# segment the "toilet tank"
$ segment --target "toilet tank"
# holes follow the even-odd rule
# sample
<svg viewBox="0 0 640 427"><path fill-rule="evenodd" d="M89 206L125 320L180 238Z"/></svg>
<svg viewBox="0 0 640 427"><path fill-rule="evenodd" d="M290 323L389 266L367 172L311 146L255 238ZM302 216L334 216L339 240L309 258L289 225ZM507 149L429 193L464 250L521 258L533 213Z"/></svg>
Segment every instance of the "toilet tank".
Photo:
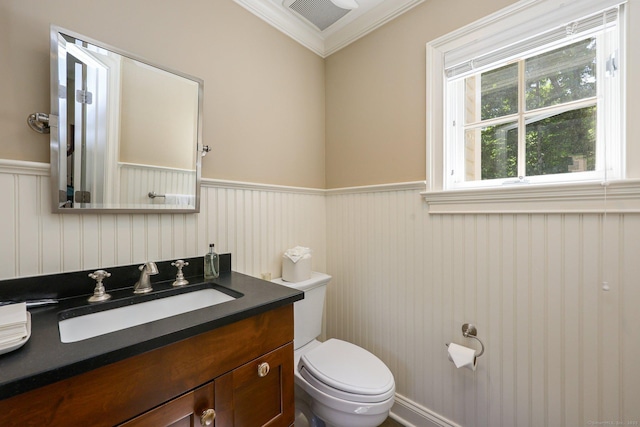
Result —
<svg viewBox="0 0 640 427"><path fill-rule="evenodd" d="M301 347L317 338L322 333L322 325L323 311L327 284L331 280L331 276L322 273L312 272L311 277L307 280L299 282L286 282L280 278L272 280L272 282L300 290L304 292L304 299L294 303L294 349L296 350Z"/></svg>

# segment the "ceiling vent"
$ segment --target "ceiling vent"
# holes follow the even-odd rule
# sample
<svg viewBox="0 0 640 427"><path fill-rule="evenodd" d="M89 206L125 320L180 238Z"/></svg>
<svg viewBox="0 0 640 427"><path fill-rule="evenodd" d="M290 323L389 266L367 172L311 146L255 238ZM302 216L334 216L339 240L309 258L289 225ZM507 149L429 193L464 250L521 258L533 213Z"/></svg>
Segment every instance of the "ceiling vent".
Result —
<svg viewBox="0 0 640 427"><path fill-rule="evenodd" d="M351 10L341 8L335 5L329 0L285 0L284 5L286 7L300 17L307 21L321 31L323 31L345 16Z"/></svg>

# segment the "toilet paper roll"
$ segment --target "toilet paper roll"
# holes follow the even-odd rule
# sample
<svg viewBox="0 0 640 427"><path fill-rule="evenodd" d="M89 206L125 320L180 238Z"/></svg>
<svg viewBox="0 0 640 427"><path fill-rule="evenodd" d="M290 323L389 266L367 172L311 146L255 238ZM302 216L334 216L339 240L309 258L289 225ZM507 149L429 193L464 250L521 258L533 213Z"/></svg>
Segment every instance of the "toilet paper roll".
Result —
<svg viewBox="0 0 640 427"><path fill-rule="evenodd" d="M474 371L476 370L477 362L476 353L474 349L462 346L451 342L448 346L448 357L455 365L458 368L464 367Z"/></svg>

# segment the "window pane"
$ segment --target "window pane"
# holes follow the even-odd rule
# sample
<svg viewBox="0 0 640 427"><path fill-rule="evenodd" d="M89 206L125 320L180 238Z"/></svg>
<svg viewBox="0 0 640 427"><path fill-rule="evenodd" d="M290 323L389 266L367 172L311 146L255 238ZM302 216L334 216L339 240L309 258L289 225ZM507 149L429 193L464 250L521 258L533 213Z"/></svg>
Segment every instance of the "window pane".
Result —
<svg viewBox="0 0 640 427"><path fill-rule="evenodd" d="M596 106L571 111L549 117L536 118L533 123L527 124L526 129L526 172L527 176L574 172L595 171L596 123Z"/></svg>
<svg viewBox="0 0 640 427"><path fill-rule="evenodd" d="M481 119L484 120L500 117L518 112L518 67L516 63L499 68L481 74Z"/></svg>
<svg viewBox="0 0 640 427"><path fill-rule="evenodd" d="M471 181L517 177L517 155L518 137L517 122L481 128L465 130L465 181Z"/></svg>
<svg viewBox="0 0 640 427"><path fill-rule="evenodd" d="M526 107L528 111L539 108L596 96L596 43L595 38L590 38L525 60L526 94Z"/></svg>

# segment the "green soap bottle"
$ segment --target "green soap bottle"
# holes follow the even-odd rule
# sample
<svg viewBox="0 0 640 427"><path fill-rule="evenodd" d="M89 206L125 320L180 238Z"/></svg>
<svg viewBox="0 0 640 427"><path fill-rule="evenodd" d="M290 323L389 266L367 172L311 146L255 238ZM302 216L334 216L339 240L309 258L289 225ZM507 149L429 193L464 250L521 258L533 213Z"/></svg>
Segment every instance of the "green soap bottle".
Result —
<svg viewBox="0 0 640 427"><path fill-rule="evenodd" d="M214 279L219 277L219 258L218 254L214 250L214 245L212 242L209 246L209 252L205 254L204 259L204 279Z"/></svg>

